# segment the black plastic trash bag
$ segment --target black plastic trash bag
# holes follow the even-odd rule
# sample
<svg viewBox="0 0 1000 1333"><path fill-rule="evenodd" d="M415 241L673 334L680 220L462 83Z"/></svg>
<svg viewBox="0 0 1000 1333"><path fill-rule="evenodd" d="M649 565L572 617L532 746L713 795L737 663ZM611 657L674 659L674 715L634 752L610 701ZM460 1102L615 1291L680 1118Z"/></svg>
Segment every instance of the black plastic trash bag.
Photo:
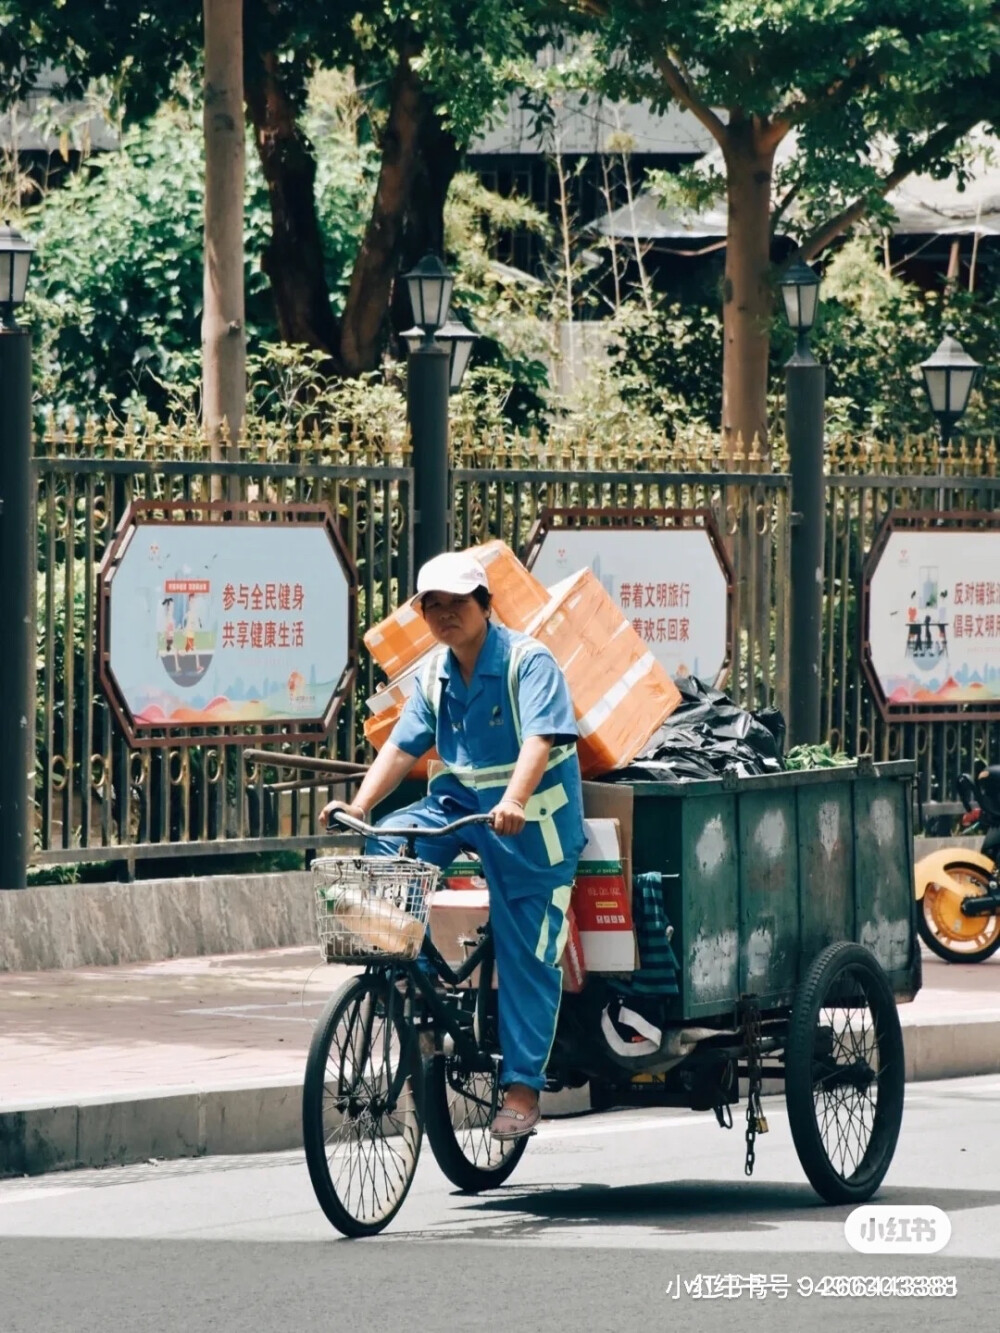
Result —
<svg viewBox="0 0 1000 1333"><path fill-rule="evenodd" d="M748 776L784 770L782 756L785 722L779 710L770 707L757 716L739 707L725 694L692 677L678 677L675 681L682 698L681 704L650 739L630 765L605 775L604 781L670 781L715 778L727 772Z"/></svg>

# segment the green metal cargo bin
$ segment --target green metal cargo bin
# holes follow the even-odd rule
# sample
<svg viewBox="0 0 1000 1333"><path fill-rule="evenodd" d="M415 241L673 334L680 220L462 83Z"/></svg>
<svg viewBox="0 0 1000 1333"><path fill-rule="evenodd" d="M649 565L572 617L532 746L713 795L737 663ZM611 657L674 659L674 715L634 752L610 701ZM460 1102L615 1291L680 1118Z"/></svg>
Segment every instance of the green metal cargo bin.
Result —
<svg viewBox="0 0 1000 1333"><path fill-rule="evenodd" d="M740 997L753 994L761 1010L789 1006L812 961L830 944L851 940L867 947L885 972L897 1000L911 1000L920 988L921 974L913 891L912 762L860 763L854 766L680 783L637 783L632 786L632 874L655 870L663 874L665 906L674 931L672 944L679 963L679 995L671 1002L669 1016L687 1021L731 1014Z"/></svg>
<svg viewBox="0 0 1000 1333"><path fill-rule="evenodd" d="M585 784L587 814L618 818L631 861L634 909L647 912L638 937L638 969L633 975L589 977L580 994L566 995L548 1073L566 1084L589 1077L593 1109L653 1104L714 1111L721 1126L733 1126L732 1105L745 1102L746 1174L753 1170L757 1135L767 1132L762 1091L783 1087L793 1141L809 1181L828 1202L857 1204L873 1196L891 1163L902 1121L905 1055L896 1003L914 998L922 982L913 885L912 762L853 766L671 783ZM648 965L642 954L663 959L663 941L649 925L670 936L676 969ZM653 912L647 910L650 884L658 895Z"/></svg>

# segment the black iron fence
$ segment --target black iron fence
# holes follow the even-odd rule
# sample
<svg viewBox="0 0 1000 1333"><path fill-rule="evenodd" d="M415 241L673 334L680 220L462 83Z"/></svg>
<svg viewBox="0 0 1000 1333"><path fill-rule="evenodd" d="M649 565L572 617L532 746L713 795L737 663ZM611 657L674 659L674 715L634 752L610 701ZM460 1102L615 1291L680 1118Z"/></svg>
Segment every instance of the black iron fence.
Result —
<svg viewBox="0 0 1000 1333"><path fill-rule="evenodd" d="M316 818L334 779L306 783L287 767L244 764L241 747L218 740L130 749L100 688L95 651L99 564L122 516L132 501L205 503L223 488L228 499L283 504L329 504L359 571L359 633L382 618L411 585L414 475L407 455L274 430L241 450L239 462L213 462L197 427L99 429L93 425L48 433L39 442L35 463L38 525L35 863L123 862L217 852L281 850L316 846ZM709 509L737 569L728 690L746 706L787 705L789 696L789 538L793 503L783 462L752 455L724 463L717 449L702 457L694 447L665 446L662 455L607 451L584 442L553 453L455 447L453 478L454 541L458 547L500 537L521 553L543 509ZM952 797L957 774L978 754L1000 760L1000 727L957 720L928 723L883 721L860 668L860 571L881 519L891 508L997 510L1000 504L996 445L960 445L944 478L928 441L895 444L831 450L827 497L823 720L833 746L882 758L916 758L924 798ZM329 736L283 747L293 753L349 761L364 755L360 724L379 672L362 650L355 688ZM261 727L260 746L282 748L282 729Z"/></svg>

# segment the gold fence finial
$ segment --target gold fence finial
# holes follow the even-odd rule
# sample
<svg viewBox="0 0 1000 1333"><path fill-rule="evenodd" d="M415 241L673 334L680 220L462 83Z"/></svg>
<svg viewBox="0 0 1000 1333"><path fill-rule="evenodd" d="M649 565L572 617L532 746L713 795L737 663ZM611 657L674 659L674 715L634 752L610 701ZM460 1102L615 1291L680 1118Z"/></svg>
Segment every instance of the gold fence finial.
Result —
<svg viewBox="0 0 1000 1333"><path fill-rule="evenodd" d="M55 411L50 407L45 410L42 440L43 450L46 456L54 456L58 442L58 438Z"/></svg>

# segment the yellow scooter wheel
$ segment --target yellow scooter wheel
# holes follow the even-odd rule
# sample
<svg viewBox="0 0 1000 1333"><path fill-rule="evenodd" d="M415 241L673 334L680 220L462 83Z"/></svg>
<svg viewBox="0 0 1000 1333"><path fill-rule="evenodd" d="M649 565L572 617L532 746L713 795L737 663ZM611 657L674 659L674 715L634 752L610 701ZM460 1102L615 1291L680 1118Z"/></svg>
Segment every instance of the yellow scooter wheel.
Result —
<svg viewBox="0 0 1000 1333"><path fill-rule="evenodd" d="M923 897L918 904L918 926L921 937L933 953L948 962L981 962L1000 949L1000 910L986 916L968 916L960 910L963 898L947 886L927 883ZM964 887L966 897L985 895L990 889L989 878L982 868L957 860L947 863L944 868L951 879Z"/></svg>

